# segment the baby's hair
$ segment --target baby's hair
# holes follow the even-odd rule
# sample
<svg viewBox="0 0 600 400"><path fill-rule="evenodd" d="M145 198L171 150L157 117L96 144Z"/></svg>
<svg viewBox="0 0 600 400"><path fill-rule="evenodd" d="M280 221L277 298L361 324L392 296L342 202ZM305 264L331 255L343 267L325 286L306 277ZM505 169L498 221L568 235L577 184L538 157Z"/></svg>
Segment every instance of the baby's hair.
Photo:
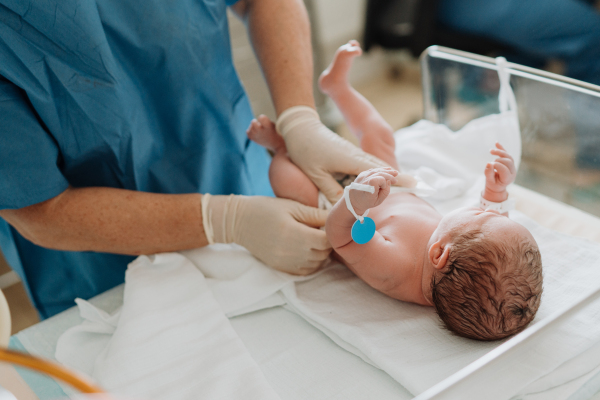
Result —
<svg viewBox="0 0 600 400"><path fill-rule="evenodd" d="M447 328L460 336L480 340L497 340L522 331L533 319L539 307L542 291L542 268L541 257L537 244L527 239L519 238L512 238L510 243L500 243L496 240L487 240L483 232L475 230L457 236L452 245L445 272L434 275L431 284L434 307ZM513 268L505 268L510 264Z"/></svg>

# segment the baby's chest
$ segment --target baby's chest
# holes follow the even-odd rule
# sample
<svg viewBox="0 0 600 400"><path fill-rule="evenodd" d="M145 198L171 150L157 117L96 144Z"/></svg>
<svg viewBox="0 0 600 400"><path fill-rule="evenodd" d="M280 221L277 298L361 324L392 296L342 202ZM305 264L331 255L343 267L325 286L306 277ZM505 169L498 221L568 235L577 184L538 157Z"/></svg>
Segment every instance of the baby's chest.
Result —
<svg viewBox="0 0 600 400"><path fill-rule="evenodd" d="M415 196L409 194L399 193L391 195L378 207L371 210L369 215L374 221L379 232L385 236L391 236L403 242L420 239L421 235L429 235L439 222L441 215L427 203Z"/></svg>
<svg viewBox="0 0 600 400"><path fill-rule="evenodd" d="M369 211L369 216L374 219L376 223L379 222L383 224L394 224L400 221L407 223L420 223L434 219L438 219L442 216L425 201L413 195L405 193L397 193L395 194L390 194L381 205Z"/></svg>

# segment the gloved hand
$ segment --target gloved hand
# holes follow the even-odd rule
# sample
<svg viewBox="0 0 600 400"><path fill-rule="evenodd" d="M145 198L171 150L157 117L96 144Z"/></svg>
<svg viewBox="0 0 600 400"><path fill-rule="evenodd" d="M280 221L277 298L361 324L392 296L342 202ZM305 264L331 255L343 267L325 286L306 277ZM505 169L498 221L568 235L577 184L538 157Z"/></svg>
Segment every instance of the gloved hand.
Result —
<svg viewBox="0 0 600 400"><path fill-rule="evenodd" d="M343 189L332 176L333 173L341 173L353 175L358 175L362 172L372 168L389 166L387 164L375 157L366 153L330 130L322 124L316 111L308 106L295 106L284 111L277 120L276 129L284 138L289 156L294 163L300 167L333 204L343 195Z"/></svg>
<svg viewBox="0 0 600 400"><path fill-rule="evenodd" d="M326 224L327 211L306 206L291 200L258 196L243 196L239 195L221 196L212 196L206 193L202 198L202 212L204 229L210 244L217 243L235 243L243 246L265 264L278 270L297 275L307 275L316 271L332 251L324 231L316 229Z"/></svg>

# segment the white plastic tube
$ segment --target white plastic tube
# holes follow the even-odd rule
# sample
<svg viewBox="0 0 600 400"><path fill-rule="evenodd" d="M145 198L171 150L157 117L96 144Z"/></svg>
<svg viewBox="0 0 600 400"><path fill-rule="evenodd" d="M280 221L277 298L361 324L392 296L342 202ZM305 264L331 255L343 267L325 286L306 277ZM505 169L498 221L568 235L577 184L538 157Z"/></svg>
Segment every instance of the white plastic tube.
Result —
<svg viewBox="0 0 600 400"><path fill-rule="evenodd" d="M7 347L9 340L11 332L11 318L7 300L0 289L0 347Z"/></svg>

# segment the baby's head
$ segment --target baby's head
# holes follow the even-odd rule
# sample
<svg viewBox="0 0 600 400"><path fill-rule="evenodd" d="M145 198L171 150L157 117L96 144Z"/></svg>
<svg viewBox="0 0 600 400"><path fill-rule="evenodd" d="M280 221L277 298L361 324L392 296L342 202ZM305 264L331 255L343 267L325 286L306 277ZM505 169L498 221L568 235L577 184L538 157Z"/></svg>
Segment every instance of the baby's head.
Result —
<svg viewBox="0 0 600 400"><path fill-rule="evenodd" d="M481 340L497 340L522 331L534 317L540 304L542 289L542 269L540 252L533 237L525 227L496 212L473 208L458 210L444 217L429 242L429 259L433 268L429 291L431 301L447 329L463 337Z"/></svg>

